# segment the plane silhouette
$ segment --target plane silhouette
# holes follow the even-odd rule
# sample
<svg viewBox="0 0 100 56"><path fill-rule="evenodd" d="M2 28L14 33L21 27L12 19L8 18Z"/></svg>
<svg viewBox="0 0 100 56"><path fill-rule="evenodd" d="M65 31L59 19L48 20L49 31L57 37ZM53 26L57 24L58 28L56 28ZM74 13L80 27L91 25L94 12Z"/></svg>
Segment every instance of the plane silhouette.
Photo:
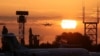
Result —
<svg viewBox="0 0 100 56"><path fill-rule="evenodd" d="M41 25L48 26L52 26L54 24L49 23L45 23Z"/></svg>

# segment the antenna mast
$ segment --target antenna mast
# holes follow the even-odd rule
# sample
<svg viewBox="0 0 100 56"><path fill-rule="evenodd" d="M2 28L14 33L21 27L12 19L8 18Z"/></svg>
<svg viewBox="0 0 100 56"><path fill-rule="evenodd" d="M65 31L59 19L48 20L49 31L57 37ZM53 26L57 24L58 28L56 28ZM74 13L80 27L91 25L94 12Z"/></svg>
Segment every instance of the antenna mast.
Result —
<svg viewBox="0 0 100 56"><path fill-rule="evenodd" d="M82 20L83 18L84 28L84 35L89 36L92 41L93 39L93 44L96 44L97 46L98 42L97 44L98 40L97 42L98 36L97 31L98 33L98 29L97 26L98 28L99 18L99 7L97 2L97 12L96 23L95 21L93 22L84 20L88 18L87 16L86 18L86 14L85 11L86 13L85 8L85 1L82 0L82 15L83 13L82 17L83 16ZM92 19L92 18L91 17L91 19Z"/></svg>

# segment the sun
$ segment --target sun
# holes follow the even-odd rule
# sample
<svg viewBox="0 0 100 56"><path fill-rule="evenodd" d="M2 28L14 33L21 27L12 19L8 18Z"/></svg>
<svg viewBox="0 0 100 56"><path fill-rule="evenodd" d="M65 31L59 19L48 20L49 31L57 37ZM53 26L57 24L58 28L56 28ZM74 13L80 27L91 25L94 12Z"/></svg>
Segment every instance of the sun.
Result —
<svg viewBox="0 0 100 56"><path fill-rule="evenodd" d="M77 24L76 20L62 20L61 23L61 27L64 29L75 29L77 25Z"/></svg>

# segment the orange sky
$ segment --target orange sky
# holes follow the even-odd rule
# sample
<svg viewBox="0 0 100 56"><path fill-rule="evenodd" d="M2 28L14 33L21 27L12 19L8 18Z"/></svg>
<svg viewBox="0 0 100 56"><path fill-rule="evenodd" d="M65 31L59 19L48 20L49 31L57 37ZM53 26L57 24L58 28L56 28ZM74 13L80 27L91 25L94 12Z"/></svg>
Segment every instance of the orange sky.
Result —
<svg viewBox="0 0 100 56"><path fill-rule="evenodd" d="M0 11L2 14L0 14L1 15L15 15L15 11L18 10L28 10L30 13L30 15L35 15L33 14L37 12L42 13L57 13L63 16L64 17L72 17L77 16L74 14L81 13L82 0L8 0L10 1L2 0L4 1L0 0L0 8L1 6ZM94 4L97 2L93 0L87 0L89 1L85 0L84 1L86 2L86 6L91 7L91 5L92 5L96 6Z"/></svg>
<svg viewBox="0 0 100 56"><path fill-rule="evenodd" d="M17 23L16 20L17 16L16 15L16 11L19 10L25 10L29 11L29 16L27 18L27 24L29 24L25 27L27 28L26 31L27 33L25 34L28 34L28 31L29 27L32 27L34 35L35 34L40 34L42 39L42 37L43 37L47 38L44 40L49 40L50 42L52 38L53 39L56 35L60 34L65 31L67 32L70 31L79 32L83 33L84 28L83 30L82 18L81 20L80 16L82 15L82 0L0 0L0 22L10 22ZM60 25L61 19L73 19L79 22L78 23L78 24L76 29L72 30L66 30L62 29ZM96 7L96 0L83 0L85 1L85 5L87 10L87 12L95 11ZM18 25L14 25L10 24L8 25L7 25L10 31L15 33L18 34L18 27L17 29ZM36 26L36 25L33 24L41 24L41 22L46 23L44 22L49 22L54 24L54 26L49 27L45 27L41 25ZM45 16L48 18L41 18L35 19L38 17L42 17ZM13 27L11 26L15 26L15 28ZM49 34L44 34L47 33ZM2 27L1 25L0 27ZM81 28L82 30L80 30ZM54 17L56 18L53 18Z"/></svg>

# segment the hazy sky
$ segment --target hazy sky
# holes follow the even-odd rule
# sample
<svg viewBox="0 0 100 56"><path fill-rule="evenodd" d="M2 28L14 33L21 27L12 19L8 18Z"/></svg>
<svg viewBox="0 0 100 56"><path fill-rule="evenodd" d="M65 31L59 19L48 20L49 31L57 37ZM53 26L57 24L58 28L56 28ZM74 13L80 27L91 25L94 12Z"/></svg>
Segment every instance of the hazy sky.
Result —
<svg viewBox="0 0 100 56"><path fill-rule="evenodd" d="M10 24L8 25L7 26L11 32L19 33L17 32L18 30L18 24L14 25L12 24L17 23L16 19L17 21L16 11L19 10L25 10L29 11L29 16L27 18L27 23L28 23L26 27L27 28L26 31L28 32L29 27L32 27L34 33L36 34L40 34L42 38L43 37L46 37L49 41L53 38L58 34L60 34L65 31L69 31L71 30L66 30L62 29L60 25L61 19L73 19L79 22L78 23L78 24L76 29L75 29L71 31L78 32L82 32L82 34L84 29L83 28L82 19L80 17L82 14L82 0L0 0L0 22L5 22ZM91 11L95 11L97 2L96 0L83 0L85 1L85 5L87 10L86 11L90 13ZM36 24L46 23L44 22L49 22L54 24L54 26L48 27L47 27L40 25L33 25ZM25 34L28 35L28 33ZM46 18L43 17L45 16ZM83 29L81 30L78 29ZM46 33L48 34L45 34Z"/></svg>
<svg viewBox="0 0 100 56"><path fill-rule="evenodd" d="M48 13L53 14L54 13L62 16L67 18L68 16L70 18L76 16L75 14L80 13L81 13L82 0L8 0L10 1L5 0L1 1L3 0L0 0L0 13L1 11L0 15L4 15L2 16L9 15L7 16L11 15L15 15L15 11L18 10L28 10L30 13L30 15L34 16L32 15L40 13L47 14L45 13L50 14ZM86 6L90 7L94 5L95 6L94 4L96 3L96 0L90 0L86 1L88 0L84 0L86 4Z"/></svg>

